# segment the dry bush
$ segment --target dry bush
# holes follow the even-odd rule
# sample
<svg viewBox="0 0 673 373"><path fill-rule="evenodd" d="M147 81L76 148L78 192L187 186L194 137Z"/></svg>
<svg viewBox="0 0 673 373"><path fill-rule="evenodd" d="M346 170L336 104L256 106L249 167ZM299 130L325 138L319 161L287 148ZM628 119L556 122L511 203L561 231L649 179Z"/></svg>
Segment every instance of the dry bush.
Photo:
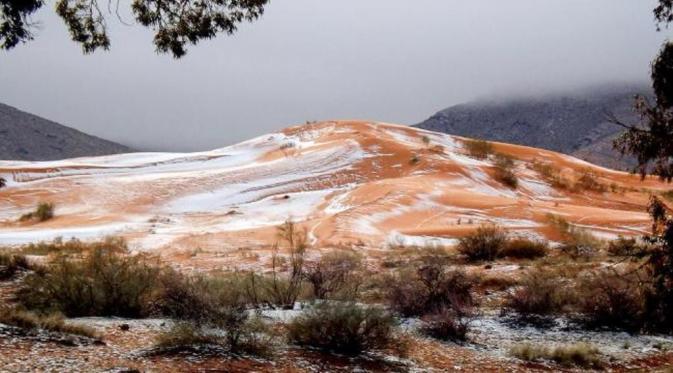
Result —
<svg viewBox="0 0 673 373"><path fill-rule="evenodd" d="M218 329L210 325L187 321L176 322L169 330L158 335L155 344L154 354L174 354L182 352L215 353L213 354L228 353L252 355L265 357L272 354L274 345L273 336L266 325L259 318L249 318L227 329Z"/></svg>
<svg viewBox="0 0 673 373"><path fill-rule="evenodd" d="M394 317L381 308L368 306L361 306L348 302L321 302L304 312L287 325L289 340L295 344L332 352L350 355L355 355L372 350L386 348L392 340L396 321Z"/></svg>
<svg viewBox="0 0 673 373"><path fill-rule="evenodd" d="M578 311L582 314L584 320L589 327L606 327L623 329L633 331L638 331L645 325L646 289L642 284L638 276L634 273L624 274L611 270L594 271L587 277L580 280L576 290Z"/></svg>
<svg viewBox="0 0 673 373"><path fill-rule="evenodd" d="M23 215L20 217L20 221L25 221L32 220L42 222L52 219L54 216L54 211L55 207L53 203L44 202L40 202L34 211Z"/></svg>
<svg viewBox="0 0 673 373"><path fill-rule="evenodd" d="M488 141L475 139L464 139L463 142L465 148L470 156L479 159L485 159L494 152L492 144Z"/></svg>
<svg viewBox="0 0 673 373"><path fill-rule="evenodd" d="M572 188L576 191L586 191L598 193L602 193L606 192L608 188L603 184L599 182L596 175L593 171L586 169L582 173Z"/></svg>
<svg viewBox="0 0 673 373"><path fill-rule="evenodd" d="M417 154L412 154L409 161L410 165L417 165L421 160L420 156Z"/></svg>
<svg viewBox="0 0 673 373"><path fill-rule="evenodd" d="M543 163L536 160L530 165L533 170L537 172L553 187L557 189L564 190L571 189L572 185L571 181L561 176L561 171L550 163Z"/></svg>
<svg viewBox="0 0 673 373"><path fill-rule="evenodd" d="M563 366L570 367L574 366L586 368L600 369L603 365L600 355L600 351L596 348L590 345L583 343L578 343L570 345L559 346L552 349L544 346L534 345L529 343L525 343L514 346L510 351L510 355L525 361L533 361L548 360L553 361Z"/></svg>
<svg viewBox="0 0 673 373"><path fill-rule="evenodd" d="M646 245L639 243L636 238L628 238L620 236L616 240L612 240L608 242L606 249L609 254L613 256L618 256L627 257L637 255L643 251L647 250Z"/></svg>
<svg viewBox="0 0 673 373"><path fill-rule="evenodd" d="M480 227L475 231L459 239L457 250L471 261L488 261L496 259L500 251L507 243L507 236L504 230L496 226L490 225L485 225Z"/></svg>
<svg viewBox="0 0 673 373"><path fill-rule="evenodd" d="M514 286L519 284L519 281L514 278L510 276L496 275L487 275L479 277L479 281L478 286L483 289L491 289L501 291L508 289Z"/></svg>
<svg viewBox="0 0 673 373"><path fill-rule="evenodd" d="M515 173L514 174L515 163L513 158L509 156L502 154L497 154L494 163L495 171L494 175L495 179L504 185L515 190L518 186L518 179Z"/></svg>
<svg viewBox="0 0 673 373"><path fill-rule="evenodd" d="M360 256L350 252L331 252L322 256L318 262L308 265L305 274L305 278L312 286L313 296L317 299L355 299L362 280L356 273L361 267L362 260Z"/></svg>
<svg viewBox="0 0 673 373"><path fill-rule="evenodd" d="M547 255L549 249L547 243L545 242L534 241L526 238L516 238L508 240L506 244L501 249L498 254L498 257L502 257L518 259L535 259L543 257Z"/></svg>
<svg viewBox="0 0 673 373"><path fill-rule="evenodd" d="M549 270L541 269L536 269L523 276L520 282L520 286L506 296L504 303L504 313L515 312L522 320L534 321L542 316L547 316L562 313L569 304L570 300L568 295L564 289L563 281L556 273Z"/></svg>
<svg viewBox="0 0 673 373"><path fill-rule="evenodd" d="M548 217L551 226L558 230L562 237L563 242L559 250L573 259L584 259L589 258L595 254L604 247L604 242L596 237L586 230L575 226L560 216L550 214Z"/></svg>
<svg viewBox="0 0 673 373"><path fill-rule="evenodd" d="M97 335L93 329L86 327L66 324L62 315L58 314L40 315L27 311L16 308L4 307L0 307L0 323L3 324L31 330L38 329L69 334L79 335L91 338L97 338Z"/></svg>
<svg viewBox="0 0 673 373"><path fill-rule="evenodd" d="M91 252L97 249L100 249L121 254L127 253L127 243L123 238L119 237L110 236L101 240L90 242L85 242L75 239L65 241L61 238L57 238L50 242L30 243L19 248L18 252L24 255L77 255Z"/></svg>
<svg viewBox="0 0 673 373"><path fill-rule="evenodd" d="M25 256L8 253L0 253L0 280L5 280L10 279L15 276L19 272L29 270L31 266Z"/></svg>
<svg viewBox="0 0 673 373"><path fill-rule="evenodd" d="M397 278L392 279L390 283L387 298L391 308L404 316L421 316L440 312L446 309L452 310L462 316L470 313L474 303L472 292L475 282L461 271L448 271L440 264L427 264L410 271L402 271Z"/></svg>
<svg viewBox="0 0 673 373"><path fill-rule="evenodd" d="M288 278L280 277L280 272L284 259L279 256L279 244L275 244L272 260L272 272L271 281L267 290L272 299L273 303L277 306L286 309L292 309L302 290L304 275L304 258L306 250L309 247L307 234L306 230L301 229L294 223L290 220L288 220L277 228L277 236L280 242L285 244L289 252L289 260L290 272Z"/></svg>
<svg viewBox="0 0 673 373"><path fill-rule="evenodd" d="M420 330L423 334L436 339L448 341L465 341L469 327L469 318L459 314L452 310L445 308L438 312L432 314L426 315L421 318L421 323Z"/></svg>
<svg viewBox="0 0 673 373"><path fill-rule="evenodd" d="M149 296L156 287L160 268L144 256L129 256L98 248L89 253L82 260L71 260L64 256L60 256L41 270L27 276L17 293L18 301L28 308L43 311L58 311L70 317L83 316L108 316L139 317L146 316L147 300Z"/></svg>

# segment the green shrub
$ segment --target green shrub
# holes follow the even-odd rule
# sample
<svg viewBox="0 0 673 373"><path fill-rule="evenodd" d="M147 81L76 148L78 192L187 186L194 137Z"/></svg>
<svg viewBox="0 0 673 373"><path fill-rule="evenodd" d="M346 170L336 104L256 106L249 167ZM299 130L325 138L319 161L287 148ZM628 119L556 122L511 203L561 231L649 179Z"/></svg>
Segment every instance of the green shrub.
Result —
<svg viewBox="0 0 673 373"><path fill-rule="evenodd" d="M606 327L623 329L633 331L639 331L646 323L645 313L646 299L645 287L640 284L640 278L635 273L625 274L619 273L612 270L595 271L580 281L576 289L578 308L588 326L593 327Z"/></svg>
<svg viewBox="0 0 673 373"><path fill-rule="evenodd" d="M299 345L342 354L355 355L372 350L383 349L391 342L396 321L394 317L379 307L362 306L352 303L321 302L304 312L288 324L288 337L291 342Z"/></svg>
<svg viewBox="0 0 673 373"><path fill-rule="evenodd" d="M584 368L591 368L598 369L602 367L603 363L600 357L600 351L596 348L590 345L583 343L579 343L561 346L551 349L547 347L527 343L514 346L509 352L513 356L526 361L550 360L567 367L576 366Z"/></svg>
<svg viewBox="0 0 673 373"><path fill-rule="evenodd" d="M534 321L541 316L546 316L561 313L570 302L568 297L565 292L562 280L557 274L547 270L542 270L538 269L524 275L520 282L520 286L506 296L504 303L504 312L516 312L520 318L525 320Z"/></svg>
<svg viewBox="0 0 673 373"><path fill-rule="evenodd" d="M175 323L168 331L162 333L156 338L154 354L171 354L196 351L201 354L206 353L218 354L223 353L230 353L252 355L265 357L271 355L273 351L273 337L269 332L268 327L259 318L246 318L235 325L231 325L226 329L219 329L210 325L183 321Z"/></svg>
<svg viewBox="0 0 673 373"><path fill-rule="evenodd" d="M515 189L518 187L518 179L515 173L514 174L515 163L513 158L509 156L502 154L497 154L494 164L495 170L494 176L497 181L510 188Z"/></svg>
<svg viewBox="0 0 673 373"><path fill-rule="evenodd" d="M16 274L21 271L25 271L31 268L25 256L21 255L0 253L0 280L6 280L12 278Z"/></svg>
<svg viewBox="0 0 673 373"><path fill-rule="evenodd" d="M356 273L361 267L361 258L353 253L345 252L332 252L323 255L319 261L308 266L305 275L306 280L312 285L313 296L317 299L326 299L330 298L343 299L354 299L357 293L362 280Z"/></svg>
<svg viewBox="0 0 673 373"><path fill-rule="evenodd" d="M43 222L52 219L54 216L54 211L55 207L53 203L41 202L36 207L35 211L22 215L20 218L21 221L36 220L34 221Z"/></svg>
<svg viewBox="0 0 673 373"><path fill-rule="evenodd" d="M64 256L59 256L42 270L29 275L24 281L17 294L18 301L29 309L44 311L58 311L70 317L85 316L107 316L138 317L147 316L147 300L156 286L161 269L143 256L120 255L111 251L97 248L80 260L71 260Z"/></svg>
<svg viewBox="0 0 673 373"><path fill-rule="evenodd" d="M95 331L90 328L66 324L61 314L40 315L16 308L4 307L0 307L0 323L28 330L38 329L69 334L79 335L91 338L97 338Z"/></svg>
<svg viewBox="0 0 673 373"><path fill-rule="evenodd" d="M462 141L465 147L465 148L470 156L479 159L485 159L494 152L492 144L488 141L476 139L466 139Z"/></svg>
<svg viewBox="0 0 673 373"><path fill-rule="evenodd" d="M389 282L387 297L388 303L392 309L406 317L434 314L449 310L461 316L469 315L474 303L472 292L475 282L461 271L447 271L442 264L435 263L421 266L412 271L402 271L398 277Z"/></svg>
<svg viewBox="0 0 673 373"><path fill-rule="evenodd" d="M66 241L61 238L57 238L52 241L48 242L31 243L21 247L16 251L24 255L76 255L89 253L97 249L101 249L112 252L122 254L127 253L127 243L123 238L111 236L98 241L84 242L74 238Z"/></svg>
<svg viewBox="0 0 673 373"><path fill-rule="evenodd" d="M497 257L503 257L519 259L534 259L546 256L548 252L548 244L545 242L534 241L526 238L517 238L508 240L504 247L499 252Z"/></svg>
<svg viewBox="0 0 673 373"><path fill-rule="evenodd" d="M459 239L457 250L471 261L488 261L496 259L502 248L504 248L507 242L507 235L501 228L489 225L485 225L480 227L475 231Z"/></svg>

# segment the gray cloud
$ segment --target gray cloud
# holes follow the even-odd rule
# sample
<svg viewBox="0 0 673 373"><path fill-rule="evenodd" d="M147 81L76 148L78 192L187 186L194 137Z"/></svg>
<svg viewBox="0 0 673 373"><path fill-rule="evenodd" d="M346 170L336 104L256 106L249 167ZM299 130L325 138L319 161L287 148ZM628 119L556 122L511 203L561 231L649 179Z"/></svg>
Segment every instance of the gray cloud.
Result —
<svg viewBox="0 0 673 373"><path fill-rule="evenodd" d="M154 54L150 32L138 26L126 27L111 19L112 51L83 56L49 5L35 17L44 24L35 41L0 55L0 101L77 128L84 131L138 147L171 150L190 150L216 148L307 120L357 118L412 124L447 106L483 96L513 94L537 94L607 82L647 82L649 63L669 32L656 33L651 12L654 1L612 0L413 0L273 0L262 20L244 27L233 37L222 36L191 48L186 58L176 61L169 56Z"/></svg>

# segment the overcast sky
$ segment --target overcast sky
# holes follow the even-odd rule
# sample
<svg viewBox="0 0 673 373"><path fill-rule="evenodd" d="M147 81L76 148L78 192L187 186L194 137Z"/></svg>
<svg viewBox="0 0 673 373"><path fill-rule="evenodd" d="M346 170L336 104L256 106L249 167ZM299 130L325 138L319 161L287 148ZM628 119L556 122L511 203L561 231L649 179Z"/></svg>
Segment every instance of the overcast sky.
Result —
<svg viewBox="0 0 673 373"><path fill-rule="evenodd" d="M444 107L485 96L540 93L567 90L599 83L647 82L649 63L670 31L656 33L651 10L655 1L607 0L272 0L261 20L243 26L234 37L221 36L190 48L187 56L180 60L153 52L152 33L140 26L125 26L110 18L112 50L83 56L79 46L70 41L63 22L53 13L53 0L34 18L43 24L35 41L0 54L0 101L84 131L142 149L191 150L216 148L308 120L360 118L414 125Z"/></svg>

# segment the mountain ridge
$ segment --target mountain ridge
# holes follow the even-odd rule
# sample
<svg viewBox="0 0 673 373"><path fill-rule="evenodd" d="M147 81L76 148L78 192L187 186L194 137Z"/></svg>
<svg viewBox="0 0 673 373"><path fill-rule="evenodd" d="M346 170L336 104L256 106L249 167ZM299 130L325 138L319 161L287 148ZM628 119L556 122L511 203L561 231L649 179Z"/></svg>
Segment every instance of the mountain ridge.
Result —
<svg viewBox="0 0 673 373"><path fill-rule="evenodd" d="M608 114L614 115L626 122L637 123L639 117L633 110L633 99L635 95L650 92L649 88L643 85L626 85L601 87L573 92L560 93L529 97L521 96L508 99L482 99L452 106L439 111L414 127L450 134L536 147L565 153L596 164L620 170L630 170L635 164L633 159L621 156L612 146L613 141L624 129L609 122Z"/></svg>
<svg viewBox="0 0 673 373"><path fill-rule="evenodd" d="M0 103L0 159L7 160L42 161L47 161L80 157L127 153L133 151L130 147L97 137L5 104Z"/></svg>

